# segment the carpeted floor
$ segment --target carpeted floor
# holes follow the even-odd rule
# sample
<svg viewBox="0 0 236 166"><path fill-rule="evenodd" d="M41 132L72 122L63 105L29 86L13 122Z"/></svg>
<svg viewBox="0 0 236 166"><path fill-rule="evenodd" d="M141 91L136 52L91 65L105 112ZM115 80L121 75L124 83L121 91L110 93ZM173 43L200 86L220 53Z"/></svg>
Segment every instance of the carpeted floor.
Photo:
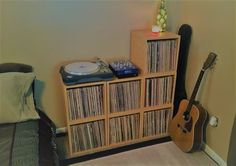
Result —
<svg viewBox="0 0 236 166"><path fill-rule="evenodd" d="M173 142L164 142L166 143L162 143L149 146L132 150L122 152L104 157L93 159L86 161L72 164L69 166L217 166L217 164L211 159L202 151L193 153L185 153L180 150ZM67 150L63 148L63 149L59 147L60 155L66 157L67 155Z"/></svg>

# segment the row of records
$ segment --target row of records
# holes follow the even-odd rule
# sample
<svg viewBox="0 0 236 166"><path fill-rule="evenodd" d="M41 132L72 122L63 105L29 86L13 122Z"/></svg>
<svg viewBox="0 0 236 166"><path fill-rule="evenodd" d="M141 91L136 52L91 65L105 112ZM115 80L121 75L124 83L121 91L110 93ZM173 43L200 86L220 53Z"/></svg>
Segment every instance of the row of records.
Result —
<svg viewBox="0 0 236 166"><path fill-rule="evenodd" d="M82 151L99 147L105 146L106 135L105 126L105 120L99 120L97 121L89 122L76 125L72 125L70 128L71 132L71 141L72 149L73 153ZM109 121L109 143L112 144L131 140L138 139L140 135L140 114L133 114L131 115L112 118ZM164 109L162 110L157 110L145 112L143 118L143 137L150 136L166 134L168 129L169 120L171 119L172 115L172 111L169 109Z"/></svg>

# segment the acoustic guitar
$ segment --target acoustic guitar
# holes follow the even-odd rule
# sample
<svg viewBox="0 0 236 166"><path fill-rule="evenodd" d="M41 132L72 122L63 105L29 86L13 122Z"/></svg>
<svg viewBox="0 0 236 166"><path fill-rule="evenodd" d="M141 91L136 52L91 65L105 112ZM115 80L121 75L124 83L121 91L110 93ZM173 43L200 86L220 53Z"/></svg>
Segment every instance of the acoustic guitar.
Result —
<svg viewBox="0 0 236 166"><path fill-rule="evenodd" d="M170 135L173 141L182 151L187 152L192 152L201 149L203 141L203 128L206 122L206 121L208 114L206 110L199 104L195 101L195 98L197 94L201 81L206 70L212 66L217 56L216 54L211 52L208 56L207 60L205 61L197 80L197 81L193 90L190 100L185 99L180 102L179 108L177 113L174 118L170 121L169 130Z"/></svg>

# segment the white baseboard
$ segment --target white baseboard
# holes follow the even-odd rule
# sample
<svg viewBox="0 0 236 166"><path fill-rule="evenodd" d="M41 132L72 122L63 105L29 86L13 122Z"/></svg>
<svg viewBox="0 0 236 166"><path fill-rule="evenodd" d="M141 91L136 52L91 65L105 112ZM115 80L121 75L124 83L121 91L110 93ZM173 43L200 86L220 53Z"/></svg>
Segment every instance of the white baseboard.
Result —
<svg viewBox="0 0 236 166"><path fill-rule="evenodd" d="M206 144L204 146L204 151L208 156L209 154L209 158L210 157L220 166L227 166L227 163L215 152Z"/></svg>
<svg viewBox="0 0 236 166"><path fill-rule="evenodd" d="M67 128L65 127L61 127L63 128L57 128L56 130L56 134L68 133L67 132Z"/></svg>

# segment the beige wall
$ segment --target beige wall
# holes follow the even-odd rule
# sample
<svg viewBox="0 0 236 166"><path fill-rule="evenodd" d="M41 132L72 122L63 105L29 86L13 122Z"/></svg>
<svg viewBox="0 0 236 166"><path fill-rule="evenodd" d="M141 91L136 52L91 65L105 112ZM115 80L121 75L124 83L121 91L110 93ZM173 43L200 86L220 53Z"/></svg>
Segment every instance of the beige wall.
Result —
<svg viewBox="0 0 236 166"><path fill-rule="evenodd" d="M135 1L129 0L112 1L106 0L85 0L57 2L55 1L47 1L39 2L38 0L26 1L7 1L1 1L1 53L2 57L1 62L21 62L33 65L39 81L37 92L39 100L39 104L53 120L58 127L63 127L65 123L63 107L63 100L60 91L60 87L58 83L58 71L57 64L63 61L78 59L88 59L98 56L104 58L113 58L122 56L127 58L129 55L129 33L131 29L148 28L152 25L157 8L158 2L149 0L147 1L139 0ZM235 108L234 102L235 98L234 94L235 77L235 50L233 41L236 40L235 29L234 23L233 25L235 5L235 1L203 1L199 0L183 1L178 1L168 1L169 23L169 30L176 31L182 23L189 23L193 28L193 34L188 63L186 83L188 95L190 95L194 84L203 62L210 51L216 52L219 56L215 68L207 72L202 84L198 99L211 115L216 115L221 119L217 128L207 127L207 144L226 161L229 139Z"/></svg>
<svg viewBox="0 0 236 166"><path fill-rule="evenodd" d="M234 43L233 41L234 45L234 56L235 54L234 58L233 62L234 60L234 70L235 68L234 73L234 79L235 77L234 88L235 92L234 95L234 99L236 99L236 45L235 47L236 39L236 30L234 30ZM235 3L234 6L234 27L236 27L236 2L233 3ZM234 107L235 113L235 119L236 117L236 102L234 103L235 105L235 109Z"/></svg>
<svg viewBox="0 0 236 166"><path fill-rule="evenodd" d="M3 56L3 62L22 62L27 64L31 64L34 68L38 79L37 93L39 97L39 104L47 113L51 117L58 127L65 127L65 121L63 107L63 102L58 81L58 71L57 64L65 61L77 59L90 59L95 57L108 58L113 58L122 56L127 58L129 55L129 40L130 30L141 28L150 28L157 8L157 2L149 0L145 1L140 0L136 1L128 0L113 1L105 0L50 1L52 0L44 1L35 0L29 1L24 0L14 1L6 1L1 1L1 23L2 47L1 51Z"/></svg>
<svg viewBox="0 0 236 166"><path fill-rule="evenodd" d="M234 81L235 79L234 84L234 91L235 89L234 93L235 91L234 95L234 99L236 99L236 66L234 63ZM234 3L234 26L235 28L236 26L236 6ZM236 30L234 27L234 44L235 46L236 40ZM234 106L235 114L235 118L236 116L236 103L233 104L235 104ZM236 55L236 47L234 46L234 55ZM236 62L236 56L234 56L234 62Z"/></svg>
<svg viewBox="0 0 236 166"><path fill-rule="evenodd" d="M3 35L2 30L2 11L1 13L2 9L2 4L0 0L0 62L4 61L3 60L2 51L2 33Z"/></svg>
<svg viewBox="0 0 236 166"><path fill-rule="evenodd" d="M168 3L170 27L174 30L182 24L187 23L191 25L193 29L193 32L188 62L186 80L186 87L188 96L190 96L194 85L203 63L209 52L214 51L218 56L215 67L207 72L206 73L204 78L197 98L210 115L214 115L219 117L219 125L215 128L208 126L207 128L206 143L222 158L226 161L227 159L228 146L234 115L236 111L235 108L235 52L235 17L235 10L236 6L235 1L206 1L195 0L191 1L173 1Z"/></svg>

